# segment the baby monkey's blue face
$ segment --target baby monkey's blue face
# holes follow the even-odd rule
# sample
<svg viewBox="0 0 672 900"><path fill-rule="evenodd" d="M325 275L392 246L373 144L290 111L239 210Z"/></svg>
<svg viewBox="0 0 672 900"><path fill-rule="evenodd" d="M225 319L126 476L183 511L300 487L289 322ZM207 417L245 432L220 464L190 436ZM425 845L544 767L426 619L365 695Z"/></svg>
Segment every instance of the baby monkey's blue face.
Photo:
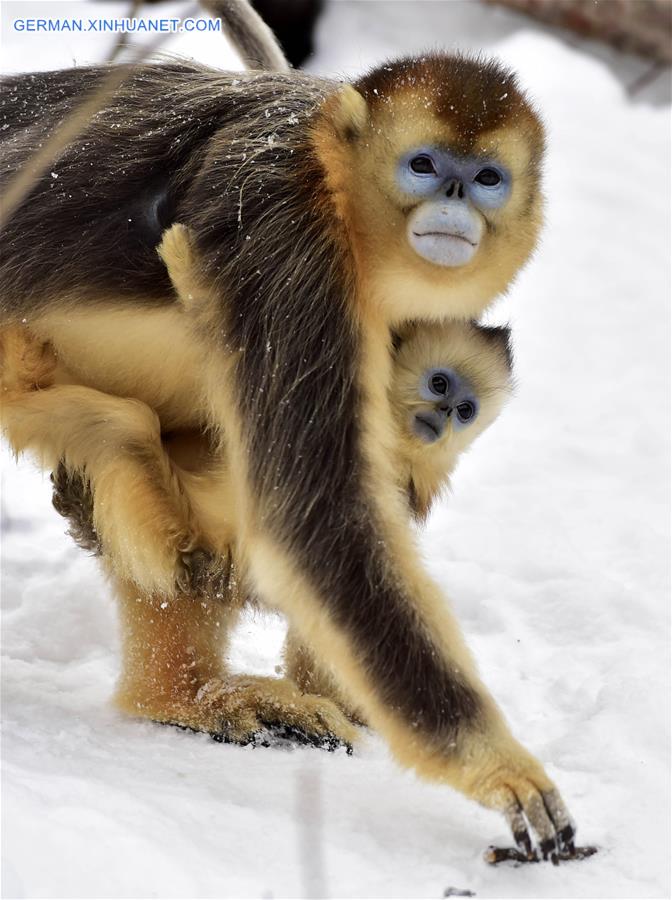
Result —
<svg viewBox="0 0 672 900"><path fill-rule="evenodd" d="M418 391L424 407L414 412L412 422L413 433L423 442L432 443L440 439L444 434L449 424L457 431L466 428L475 422L479 408L478 398L470 383L452 368L428 368L421 375Z"/></svg>

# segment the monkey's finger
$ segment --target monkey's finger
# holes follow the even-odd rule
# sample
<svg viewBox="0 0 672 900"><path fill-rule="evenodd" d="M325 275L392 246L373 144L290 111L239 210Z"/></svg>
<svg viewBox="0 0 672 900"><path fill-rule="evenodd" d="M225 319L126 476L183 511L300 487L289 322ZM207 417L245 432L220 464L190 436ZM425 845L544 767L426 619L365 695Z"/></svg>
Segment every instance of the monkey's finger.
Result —
<svg viewBox="0 0 672 900"><path fill-rule="evenodd" d="M575 849L574 839L576 832L575 826L559 792L555 787L550 790L542 792L542 798L547 812L555 828L558 846L561 854L572 854Z"/></svg>
<svg viewBox="0 0 672 900"><path fill-rule="evenodd" d="M532 842L522 808L511 791L511 801L509 806L504 810L504 814L507 820L517 847L527 859L532 860L535 855Z"/></svg>
<svg viewBox="0 0 672 900"><path fill-rule="evenodd" d="M535 785L530 784L527 788L522 785L518 788L517 795L527 820L537 836L542 856L544 860L550 859L553 865L558 865L559 861L556 838L556 831L553 823L547 811L541 794Z"/></svg>

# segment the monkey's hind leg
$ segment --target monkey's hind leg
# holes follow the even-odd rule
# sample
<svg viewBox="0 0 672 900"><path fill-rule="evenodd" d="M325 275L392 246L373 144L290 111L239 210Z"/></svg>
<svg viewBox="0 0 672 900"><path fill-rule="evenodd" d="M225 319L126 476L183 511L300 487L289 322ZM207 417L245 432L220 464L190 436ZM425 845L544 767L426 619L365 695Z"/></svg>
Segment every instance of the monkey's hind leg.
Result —
<svg viewBox="0 0 672 900"><path fill-rule="evenodd" d="M303 696L290 680L227 673L223 659L229 634L240 609L239 603L180 595L169 598L140 592L130 581L117 580L122 630L123 668L115 699L118 707L129 714L208 733L224 742L267 745L281 739L333 749L340 745L350 746L356 736L354 727L330 700L313 696Z"/></svg>

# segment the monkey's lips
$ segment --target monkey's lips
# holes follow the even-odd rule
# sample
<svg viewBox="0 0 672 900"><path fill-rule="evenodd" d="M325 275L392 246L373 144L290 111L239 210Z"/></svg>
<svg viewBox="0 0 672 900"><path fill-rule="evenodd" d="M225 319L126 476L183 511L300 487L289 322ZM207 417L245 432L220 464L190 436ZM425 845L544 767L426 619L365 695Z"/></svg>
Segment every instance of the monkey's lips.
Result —
<svg viewBox="0 0 672 900"><path fill-rule="evenodd" d="M445 426L445 422L438 414L430 412L418 413L413 417L412 428L414 434L425 443L432 443L438 440L441 436Z"/></svg>
<svg viewBox="0 0 672 900"><path fill-rule="evenodd" d="M471 240L462 234L433 229L421 232L413 230L411 237L411 241L414 248L422 257L436 264L450 267L463 265L470 261L477 249L478 243Z"/></svg>

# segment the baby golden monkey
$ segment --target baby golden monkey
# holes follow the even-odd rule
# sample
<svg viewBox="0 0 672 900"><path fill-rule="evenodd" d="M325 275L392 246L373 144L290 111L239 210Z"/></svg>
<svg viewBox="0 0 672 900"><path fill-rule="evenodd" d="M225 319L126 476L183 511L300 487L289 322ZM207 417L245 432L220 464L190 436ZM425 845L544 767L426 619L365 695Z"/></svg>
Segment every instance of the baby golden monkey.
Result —
<svg viewBox="0 0 672 900"><path fill-rule="evenodd" d="M124 467L138 473L148 462L135 449L147 436L158 454L160 431L207 426L225 438L236 492L236 533L253 591L283 609L306 643L315 646L401 762L505 814L522 846L531 846L525 817L535 830L545 856L570 847L574 835L568 812L542 766L516 741L481 680L442 595L422 569L394 472L395 431L387 394L391 377L390 330L409 321L477 317L510 282L535 246L541 218L542 126L511 74L495 63L438 54L388 63L346 86L299 73L220 73L183 63L138 67L53 164L59 179L43 177L3 230L0 264L3 324L26 321L38 336L51 344L73 380L31 394L32 406L47 418L29 436L38 450L51 441L48 403L68 397L86 411L86 425L78 433L87 450L104 455L101 423L106 416L123 451ZM104 78L104 69L84 68L8 78L2 90L4 177L25 165L43 138ZM193 229L207 302L187 315L177 306L167 271L154 252L164 230L177 221ZM163 551L176 561L194 537L174 531ZM77 440L56 458L79 458ZM150 471L171 478L155 457ZM145 403L155 418L141 414L135 402Z"/></svg>
<svg viewBox="0 0 672 900"><path fill-rule="evenodd" d="M512 388L512 365L509 328L481 326L471 322L448 322L434 325L416 324L407 328L394 356L390 400L400 434L399 460L402 483L407 484L412 511L419 520L425 520L433 502L449 482L459 457L498 416Z"/></svg>

